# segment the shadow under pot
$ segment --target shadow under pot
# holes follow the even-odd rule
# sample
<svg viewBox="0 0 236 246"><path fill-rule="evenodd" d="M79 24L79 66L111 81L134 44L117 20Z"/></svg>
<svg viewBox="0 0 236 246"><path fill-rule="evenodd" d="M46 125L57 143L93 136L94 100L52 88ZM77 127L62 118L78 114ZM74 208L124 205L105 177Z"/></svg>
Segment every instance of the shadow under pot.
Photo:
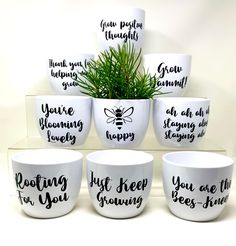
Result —
<svg viewBox="0 0 236 246"><path fill-rule="evenodd" d="M40 96L36 96L36 119L39 132L41 136L48 144L60 146L73 146L80 145L84 143L88 135L90 129L91 121L91 98L83 96L51 95L44 95Z"/></svg>
<svg viewBox="0 0 236 246"><path fill-rule="evenodd" d="M131 100L121 99L123 100L115 99L105 99L93 98L93 115L97 134L102 142L103 145L108 147L115 148L130 148L138 146L142 142L146 132L148 126L150 114L150 99Z"/></svg>
<svg viewBox="0 0 236 246"><path fill-rule="evenodd" d="M200 142L203 138L205 134L208 123L210 100L206 98L180 97L163 97L154 99L153 114L153 125L156 137L159 143L162 145L170 147L190 147L195 145Z"/></svg>

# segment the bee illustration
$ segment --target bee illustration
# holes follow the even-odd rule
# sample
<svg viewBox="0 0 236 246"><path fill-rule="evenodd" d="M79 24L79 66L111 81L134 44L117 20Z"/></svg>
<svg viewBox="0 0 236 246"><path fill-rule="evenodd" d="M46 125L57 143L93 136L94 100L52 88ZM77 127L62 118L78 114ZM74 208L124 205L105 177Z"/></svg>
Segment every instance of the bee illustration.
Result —
<svg viewBox="0 0 236 246"><path fill-rule="evenodd" d="M111 109L104 108L104 112L105 114L108 118L106 122L116 124L117 127L120 131L121 127L122 129L123 123L132 122L132 119L129 117L133 114L134 108L135 107L131 107L126 110L125 109L124 107L121 109L122 106L118 107L120 108L114 107L117 109Z"/></svg>

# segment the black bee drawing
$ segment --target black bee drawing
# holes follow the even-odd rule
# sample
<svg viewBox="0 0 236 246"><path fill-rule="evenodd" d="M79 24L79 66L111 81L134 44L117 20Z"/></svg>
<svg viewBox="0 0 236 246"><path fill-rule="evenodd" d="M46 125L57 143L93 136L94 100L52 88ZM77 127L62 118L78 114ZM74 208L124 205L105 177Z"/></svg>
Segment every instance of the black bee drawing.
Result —
<svg viewBox="0 0 236 246"><path fill-rule="evenodd" d="M125 109L124 107L121 109L122 106L118 107L120 108L114 107L117 109L111 109L104 108L104 112L105 114L108 118L106 122L116 124L117 127L120 131L121 127L122 129L123 123L132 122L132 119L129 117L133 114L134 110L134 107L131 107L126 110Z"/></svg>

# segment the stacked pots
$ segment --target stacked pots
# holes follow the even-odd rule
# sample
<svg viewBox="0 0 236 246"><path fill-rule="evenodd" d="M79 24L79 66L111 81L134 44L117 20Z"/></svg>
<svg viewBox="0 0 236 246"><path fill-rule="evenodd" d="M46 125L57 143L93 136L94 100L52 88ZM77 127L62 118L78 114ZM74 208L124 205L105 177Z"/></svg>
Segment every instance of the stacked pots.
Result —
<svg viewBox="0 0 236 246"><path fill-rule="evenodd" d="M101 215L112 218L127 218L139 215L144 209L148 199L152 184L154 158L151 154L141 151L127 150L139 146L142 142L148 128L152 99L108 99L87 97L82 94L78 84L74 82L87 68L94 56L90 54L51 57L48 62L48 72L50 83L56 95L48 95L36 96L36 118L39 131L43 139L52 146L69 147L83 144L89 133L92 115L92 111L97 134L104 146L111 149L92 152L86 156L86 167L87 185L92 203L96 211ZM163 156L163 185L169 210L177 216L185 219L199 221L215 219L223 209L228 197L232 173L233 163L230 158L214 154L190 151L170 152ZM162 87L163 96L153 99L153 124L156 137L160 144L170 147L191 147L198 143L204 137L208 123L210 100L205 98L183 97L189 82L191 63L191 56L187 54L145 54L143 58L143 67L151 73L159 76L158 85ZM50 218L63 215L71 211L76 203L81 184L83 155L77 151L62 149L45 149L18 153L12 158L13 170L15 177L17 193L25 213L33 217ZM99 50L103 51L111 47L117 48L121 43L130 42L138 50L142 47L144 36L145 12L139 8L106 13L98 20L98 37Z"/></svg>
<svg viewBox="0 0 236 246"><path fill-rule="evenodd" d="M157 74L159 77L158 85L162 87L163 92L166 93L164 96L154 99L153 108L153 125L156 137L159 143L162 145L170 147L191 147L197 144L204 137L208 123L210 100L206 98L192 97L183 97L184 94L189 83L189 79L191 67L191 56L187 54L149 54L144 56L144 68L149 70L153 74Z"/></svg>

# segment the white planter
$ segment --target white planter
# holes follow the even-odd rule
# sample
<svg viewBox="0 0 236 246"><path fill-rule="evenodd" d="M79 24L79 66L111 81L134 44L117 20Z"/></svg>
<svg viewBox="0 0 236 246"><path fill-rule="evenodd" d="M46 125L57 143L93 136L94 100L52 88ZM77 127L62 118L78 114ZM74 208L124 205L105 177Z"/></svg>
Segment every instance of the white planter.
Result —
<svg viewBox="0 0 236 246"><path fill-rule="evenodd" d="M78 145L83 144L87 137L90 129L91 121L91 98L82 96L72 96L43 95L41 96L36 96L36 118L38 129L43 139L49 144L63 146L74 146Z"/></svg>
<svg viewBox="0 0 236 246"><path fill-rule="evenodd" d="M77 72L81 73L83 71L83 67L87 69L88 64L91 59L94 59L94 55L90 54L78 54L78 55L56 56L51 57L48 61L48 75L50 84L53 90L56 94L65 95L83 95L80 90L82 90L81 89L75 81L74 83L74 79L77 79L78 77L83 78Z"/></svg>
<svg viewBox="0 0 236 246"><path fill-rule="evenodd" d="M127 150L105 150L91 153L86 157L86 167L88 188L91 200L94 207L98 213L104 216L112 218L127 218L136 216L142 212L147 202L152 184L153 168L153 156L147 153L141 151Z"/></svg>
<svg viewBox="0 0 236 246"><path fill-rule="evenodd" d="M192 146L198 143L204 137L208 123L209 111L210 100L205 98L178 97L162 97L154 99L153 112L153 125L156 136L160 144L165 146L172 147L185 147Z"/></svg>
<svg viewBox="0 0 236 246"><path fill-rule="evenodd" d="M83 155L76 151L61 149L41 149L39 150L29 150L16 153L12 158L13 173L16 187L16 193L23 210L29 216L40 218L51 218L61 216L66 214L72 210L76 204L81 185L82 173L82 161Z"/></svg>
<svg viewBox="0 0 236 246"><path fill-rule="evenodd" d="M163 179L163 183L167 204L171 212L175 215L186 220L199 221L208 221L217 218L223 210L227 202L230 190L233 167L233 160L230 158L223 155L208 152L194 151L181 151L169 153L163 156L163 164L162 169Z"/></svg>
<svg viewBox="0 0 236 246"><path fill-rule="evenodd" d="M189 83L189 78L191 67L191 55L183 54L163 54L148 54L143 56L143 63L145 70L154 75L160 76L160 81L159 79L158 85L162 87L161 92L168 93L163 96L175 97L182 96L185 92Z"/></svg>
<svg viewBox="0 0 236 246"><path fill-rule="evenodd" d="M117 45L126 42L131 42L134 46L137 51L142 47L144 36L145 12L144 10L136 8L123 8L121 9L111 9L110 11L106 11L103 15L99 17L97 25L97 33L98 45L100 50L105 50L110 48L108 47L113 47L117 48Z"/></svg>
<svg viewBox="0 0 236 246"><path fill-rule="evenodd" d="M99 137L103 144L108 147L115 148L131 148L139 145L142 141L145 135L148 125L149 121L150 109L150 100L129 100L107 99L103 99L93 98L93 114L96 130Z"/></svg>

